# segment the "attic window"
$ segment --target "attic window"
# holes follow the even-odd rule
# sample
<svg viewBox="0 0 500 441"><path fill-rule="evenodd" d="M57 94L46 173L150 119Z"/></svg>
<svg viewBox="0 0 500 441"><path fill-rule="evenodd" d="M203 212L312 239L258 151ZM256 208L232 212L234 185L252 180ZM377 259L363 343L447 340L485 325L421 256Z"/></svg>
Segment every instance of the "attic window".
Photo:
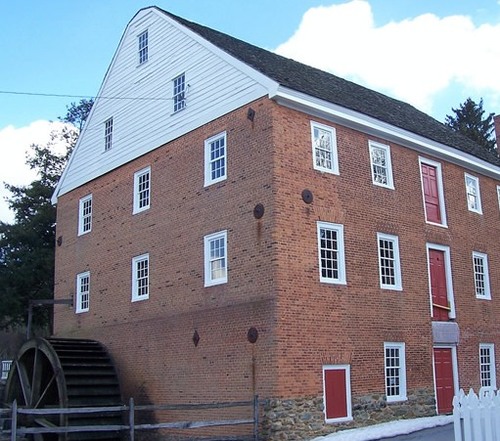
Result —
<svg viewBox="0 0 500 441"><path fill-rule="evenodd" d="M185 94L185 89L186 85L185 80L185 73L184 73L173 79L173 102L174 112L177 112L185 108L186 103Z"/></svg>
<svg viewBox="0 0 500 441"><path fill-rule="evenodd" d="M113 130L113 118L109 118L109 119L105 121L104 126L105 124L104 139L104 150L106 151L110 150L112 146Z"/></svg>
<svg viewBox="0 0 500 441"><path fill-rule="evenodd" d="M147 30L143 32L138 36L138 45L139 63L140 65L144 63L148 60L148 32Z"/></svg>

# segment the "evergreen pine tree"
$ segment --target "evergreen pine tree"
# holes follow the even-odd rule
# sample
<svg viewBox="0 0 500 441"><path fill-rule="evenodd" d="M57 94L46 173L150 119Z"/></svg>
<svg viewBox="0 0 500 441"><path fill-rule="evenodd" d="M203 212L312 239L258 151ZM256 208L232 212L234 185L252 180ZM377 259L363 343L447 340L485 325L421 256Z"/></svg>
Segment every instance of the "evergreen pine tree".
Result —
<svg viewBox="0 0 500 441"><path fill-rule="evenodd" d="M470 97L464 103L460 104L459 109L451 108L455 115L447 115L445 119L445 124L454 130L461 133L497 156L499 152L495 146L496 142L494 135L494 112L486 116L483 107L483 100L481 99L479 103L474 102Z"/></svg>

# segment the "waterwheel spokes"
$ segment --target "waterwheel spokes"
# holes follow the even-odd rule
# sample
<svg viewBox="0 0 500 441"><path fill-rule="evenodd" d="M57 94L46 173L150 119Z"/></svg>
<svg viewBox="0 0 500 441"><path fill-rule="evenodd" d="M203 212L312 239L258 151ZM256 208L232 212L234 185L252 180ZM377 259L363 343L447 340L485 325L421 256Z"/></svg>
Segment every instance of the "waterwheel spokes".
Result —
<svg viewBox="0 0 500 441"><path fill-rule="evenodd" d="M40 404L44 402L43 401L48 392L54 383L56 379L56 373L54 372L50 380L44 388L43 392L40 394L38 399L36 403L34 403L33 407L36 408L40 407Z"/></svg>
<svg viewBox="0 0 500 441"><path fill-rule="evenodd" d="M18 376L19 382L23 397L25 405L29 406L31 403L30 399L32 395L32 389L30 381L30 377L27 371L25 364L20 362L16 359L16 369Z"/></svg>
<svg viewBox="0 0 500 441"><path fill-rule="evenodd" d="M39 356L40 350L36 345L33 360L33 364L31 385L31 389L30 404L32 408L38 407L33 403L38 403L39 401L42 378L43 366L42 361L43 361L41 356Z"/></svg>
<svg viewBox="0 0 500 441"><path fill-rule="evenodd" d="M50 421L46 418L40 417L41 418L37 418L34 420L40 427L54 428L58 427L57 425Z"/></svg>

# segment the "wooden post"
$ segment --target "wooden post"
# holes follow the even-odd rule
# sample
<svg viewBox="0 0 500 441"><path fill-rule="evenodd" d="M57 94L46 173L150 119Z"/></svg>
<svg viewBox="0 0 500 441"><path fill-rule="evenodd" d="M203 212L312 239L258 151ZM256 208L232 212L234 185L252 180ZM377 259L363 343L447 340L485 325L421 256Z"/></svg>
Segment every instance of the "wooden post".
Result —
<svg viewBox="0 0 500 441"><path fill-rule="evenodd" d="M258 395L254 395L253 411L254 427L254 441L258 441L259 435L259 402Z"/></svg>
<svg viewBox="0 0 500 441"><path fill-rule="evenodd" d="M26 338L28 341L31 337L31 329L33 314L33 306L30 300L28 308L28 320L26 334Z"/></svg>
<svg viewBox="0 0 500 441"><path fill-rule="evenodd" d="M17 435L17 402L15 399L12 404L11 415L11 441L16 441Z"/></svg>
<svg viewBox="0 0 500 441"><path fill-rule="evenodd" d="M26 339L29 340L31 337L31 332L33 316L33 307L36 306L63 304L73 306L73 298L68 299L33 299L29 300L28 313L28 319L26 335Z"/></svg>
<svg viewBox="0 0 500 441"><path fill-rule="evenodd" d="M131 397L129 401L129 423L130 441L134 441L135 431L135 414L134 401L132 397Z"/></svg>

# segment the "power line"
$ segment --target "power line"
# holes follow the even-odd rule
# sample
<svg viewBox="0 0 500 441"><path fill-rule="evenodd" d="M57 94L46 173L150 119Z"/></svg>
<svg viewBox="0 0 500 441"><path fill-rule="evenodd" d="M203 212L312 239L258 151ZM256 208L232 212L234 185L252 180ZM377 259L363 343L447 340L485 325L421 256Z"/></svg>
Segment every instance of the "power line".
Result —
<svg viewBox="0 0 500 441"><path fill-rule="evenodd" d="M6 91L0 90L0 94L20 95L29 96L53 97L58 98L70 98L91 99L122 100L131 100L154 101L165 101L172 100L172 98L146 97L123 97L115 96L117 97L96 96L82 95L60 94L48 93L28 92L10 91Z"/></svg>
<svg viewBox="0 0 500 441"><path fill-rule="evenodd" d="M0 91L0 94L23 95L32 96L57 97L72 98L95 98L91 96L76 95L62 94L40 93L30 92L8 91Z"/></svg>

